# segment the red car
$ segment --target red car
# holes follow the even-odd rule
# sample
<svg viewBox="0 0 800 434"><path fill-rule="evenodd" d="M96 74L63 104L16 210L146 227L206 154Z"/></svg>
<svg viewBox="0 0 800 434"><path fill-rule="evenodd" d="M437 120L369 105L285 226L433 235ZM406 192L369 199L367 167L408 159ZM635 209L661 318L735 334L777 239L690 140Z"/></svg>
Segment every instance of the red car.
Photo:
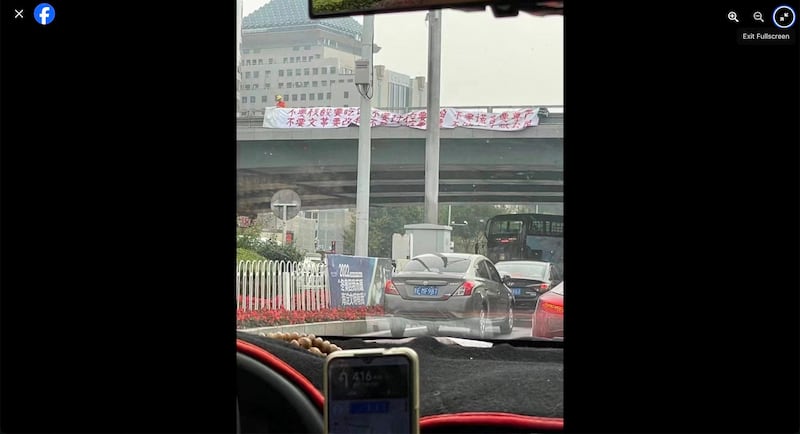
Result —
<svg viewBox="0 0 800 434"><path fill-rule="evenodd" d="M563 340L564 293L564 282L562 281L551 290L539 296L532 317L531 336L537 338L556 339Z"/></svg>

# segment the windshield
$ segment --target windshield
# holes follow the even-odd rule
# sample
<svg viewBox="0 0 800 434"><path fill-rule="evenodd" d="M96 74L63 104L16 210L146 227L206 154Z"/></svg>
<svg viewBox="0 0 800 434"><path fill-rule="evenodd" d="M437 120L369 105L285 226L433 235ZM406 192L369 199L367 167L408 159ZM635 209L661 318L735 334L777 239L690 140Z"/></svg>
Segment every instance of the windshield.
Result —
<svg viewBox="0 0 800 434"><path fill-rule="evenodd" d="M489 236L515 236L519 234L523 226L523 221L496 220L491 223L489 231Z"/></svg>
<svg viewBox="0 0 800 434"><path fill-rule="evenodd" d="M497 271L504 272L514 277L521 277L544 278L547 268L547 263L501 263L496 264Z"/></svg>
<svg viewBox="0 0 800 434"><path fill-rule="evenodd" d="M418 11L310 20L307 0L241 0L237 32L237 253L236 272L237 328L255 333L291 332L368 337L406 337L426 335L506 340L531 339L531 317L541 288L508 288L501 274L536 274L530 266L510 269L496 264L499 260L561 257L561 247L530 232L522 215L563 215L563 16L538 16L522 12L517 17L495 17L491 11ZM495 248L487 239L500 235L503 244ZM519 218L502 217L488 224L493 217L520 214ZM439 132L428 131L436 121Z"/></svg>

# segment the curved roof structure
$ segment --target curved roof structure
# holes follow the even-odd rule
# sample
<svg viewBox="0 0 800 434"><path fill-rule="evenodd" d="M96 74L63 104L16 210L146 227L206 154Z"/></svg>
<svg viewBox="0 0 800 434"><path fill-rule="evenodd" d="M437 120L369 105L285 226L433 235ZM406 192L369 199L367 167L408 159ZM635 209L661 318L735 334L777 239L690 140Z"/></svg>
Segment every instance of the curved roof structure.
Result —
<svg viewBox="0 0 800 434"><path fill-rule="evenodd" d="M297 29L299 27L319 27L338 32L354 38L360 40L363 26L351 17L324 19L309 19L308 0L272 0L244 18L242 24L243 32L283 30L285 28Z"/></svg>

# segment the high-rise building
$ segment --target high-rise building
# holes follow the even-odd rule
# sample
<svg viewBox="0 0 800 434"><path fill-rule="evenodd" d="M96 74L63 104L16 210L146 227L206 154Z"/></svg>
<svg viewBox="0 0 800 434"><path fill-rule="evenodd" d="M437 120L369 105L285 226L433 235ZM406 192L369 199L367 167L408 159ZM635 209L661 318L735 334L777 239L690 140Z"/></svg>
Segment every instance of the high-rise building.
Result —
<svg viewBox="0 0 800 434"><path fill-rule="evenodd" d="M305 216L316 220L317 224L316 228L317 250L331 251L333 245L338 253L342 253L344 246L344 232L347 227L351 225L354 214L350 209L331 209L330 210L308 211L304 212Z"/></svg>
<svg viewBox="0 0 800 434"><path fill-rule="evenodd" d="M362 43L362 25L351 17L313 20L309 18L307 0L273 0L242 19L242 53L241 64L242 78L239 87L239 107L242 114L258 115L263 113L264 107L274 107L276 95L281 95L288 107L358 107L361 97L354 82L355 61L361 57ZM411 77L380 65L374 66L372 107L422 107L426 105L426 83L424 77ZM381 49L373 44L373 53Z"/></svg>
<svg viewBox="0 0 800 434"><path fill-rule="evenodd" d="M239 89L241 88L241 64L242 36L243 0L236 0L236 87L236 96L237 118L241 112L241 101L242 97Z"/></svg>

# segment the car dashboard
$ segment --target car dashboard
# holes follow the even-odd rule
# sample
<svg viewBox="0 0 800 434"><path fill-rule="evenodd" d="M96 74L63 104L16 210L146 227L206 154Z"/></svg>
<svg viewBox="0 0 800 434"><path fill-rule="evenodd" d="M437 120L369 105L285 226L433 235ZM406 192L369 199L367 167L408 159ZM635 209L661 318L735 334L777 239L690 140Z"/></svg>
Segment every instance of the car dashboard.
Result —
<svg viewBox="0 0 800 434"><path fill-rule="evenodd" d="M441 338L421 337L410 339L367 341L362 339L328 337L331 343L343 349L402 346L410 347L418 353L420 367L420 433L454 433L483 432L505 433L558 432L563 430L563 343L531 341L507 342L497 341L490 347L465 347ZM322 384L324 357L279 340L244 332L237 332L237 433L258 433L323 433L323 405Z"/></svg>

